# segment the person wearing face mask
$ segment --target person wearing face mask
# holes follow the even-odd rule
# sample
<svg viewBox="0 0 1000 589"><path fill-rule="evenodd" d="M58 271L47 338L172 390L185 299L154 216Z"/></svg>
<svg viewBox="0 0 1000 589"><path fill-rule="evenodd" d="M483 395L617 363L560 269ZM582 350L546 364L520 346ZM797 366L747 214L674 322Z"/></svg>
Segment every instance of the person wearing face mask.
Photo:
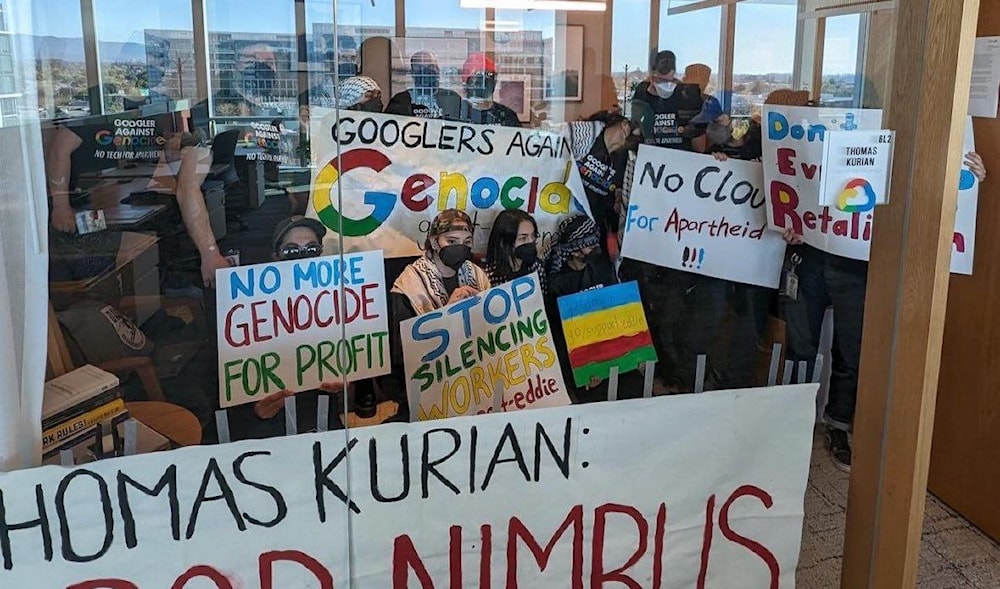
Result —
<svg viewBox="0 0 1000 589"><path fill-rule="evenodd" d="M519 209L505 209L496 218L491 229L484 266L492 286L496 286L535 272L539 275L540 286L543 293L547 291L544 267L538 255L537 244L538 231L536 222L531 215Z"/></svg>
<svg viewBox="0 0 1000 589"><path fill-rule="evenodd" d="M608 382L595 377L586 387L574 387L568 351L558 309L558 298L564 296L617 284L618 280L612 263L602 251L598 227L592 219L581 213L562 220L558 226L545 262L545 271L547 284L546 309L564 376L571 397L576 404L606 400L608 392ZM637 398L642 395L643 378L635 371L619 375L619 398Z"/></svg>
<svg viewBox="0 0 1000 589"><path fill-rule="evenodd" d="M472 261L473 222L465 212L455 209L443 210L431 223L424 244L424 254L405 267L392 286L389 296L389 337L392 371L379 379L380 389L399 405L398 419L406 419L409 411L406 394L404 362L400 324L407 320L476 295L490 288L490 281L486 273Z"/></svg>
<svg viewBox="0 0 1000 589"><path fill-rule="evenodd" d="M693 137L686 129L690 122L702 109L703 99L700 87L696 84L681 84L676 77L676 57L672 51L662 51L657 53L651 65L649 79L639 84L636 88L632 98L632 120L640 125L646 142L658 146L704 152L704 144Z"/></svg>
<svg viewBox="0 0 1000 589"><path fill-rule="evenodd" d="M433 53L426 51L418 51L411 57L410 65L414 86L393 96L386 107L385 112L391 114L436 119L458 120L462 110L462 99L456 92L440 87L440 67Z"/></svg>
<svg viewBox="0 0 1000 589"><path fill-rule="evenodd" d="M284 401L292 396L296 401L297 432L314 431L317 426L318 395L331 394L343 391L343 381L322 382L317 390L295 393L284 389L254 403L236 407L229 410L230 431L233 440L269 438L282 436L286 433ZM322 241L327 230L319 221L301 216L294 216L285 219L277 225L272 238L272 260L282 261L320 257L323 253ZM338 404L332 400L329 404L328 429L343 429L338 413ZM374 408L374 396L369 402Z"/></svg>
<svg viewBox="0 0 1000 589"><path fill-rule="evenodd" d="M494 93L497 83L497 69L495 63L483 53L474 53L469 55L462 68L461 73L466 99L461 105L460 119L476 124L509 126L514 127L522 126L516 114L512 109L493 100Z"/></svg>
<svg viewBox="0 0 1000 589"><path fill-rule="evenodd" d="M602 246L606 246L608 234L618 228L618 212L622 197L622 186L628 161L629 150L636 150L643 137L638 126L622 116L601 110L584 121L571 122L567 124L571 149L580 174L593 216L597 224Z"/></svg>

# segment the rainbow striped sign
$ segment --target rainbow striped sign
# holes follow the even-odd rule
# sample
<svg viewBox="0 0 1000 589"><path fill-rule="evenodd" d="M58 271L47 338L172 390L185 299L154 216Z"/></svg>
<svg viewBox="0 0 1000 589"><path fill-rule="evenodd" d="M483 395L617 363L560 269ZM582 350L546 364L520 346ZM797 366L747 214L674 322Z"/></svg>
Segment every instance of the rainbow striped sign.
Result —
<svg viewBox="0 0 1000 589"><path fill-rule="evenodd" d="M611 368L616 365L621 373L637 369L642 362L657 360L636 282L629 283L596 289L562 297L557 300L569 355L569 359L576 385L584 386L595 376L601 379L609 377Z"/></svg>

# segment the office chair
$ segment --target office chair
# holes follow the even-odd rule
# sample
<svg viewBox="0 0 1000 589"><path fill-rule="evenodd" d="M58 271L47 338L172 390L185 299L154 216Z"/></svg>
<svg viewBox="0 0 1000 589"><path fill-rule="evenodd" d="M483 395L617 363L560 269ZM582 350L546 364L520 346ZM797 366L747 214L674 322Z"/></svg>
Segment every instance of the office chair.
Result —
<svg viewBox="0 0 1000 589"><path fill-rule="evenodd" d="M235 163L235 150L241 131L238 127L216 134L211 147L213 156L212 165L205 182L221 181L226 191L240 182ZM236 211L227 209L226 214L227 224L235 225L238 232L244 230L248 227Z"/></svg>

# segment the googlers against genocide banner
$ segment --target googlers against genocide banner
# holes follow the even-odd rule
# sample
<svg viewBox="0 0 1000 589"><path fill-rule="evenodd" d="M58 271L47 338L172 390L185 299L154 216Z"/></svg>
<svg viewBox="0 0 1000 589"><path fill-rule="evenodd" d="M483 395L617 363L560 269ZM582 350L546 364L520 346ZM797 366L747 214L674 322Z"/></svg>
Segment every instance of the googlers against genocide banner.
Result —
<svg viewBox="0 0 1000 589"><path fill-rule="evenodd" d="M308 215L321 220L331 231L326 238L327 251L337 251L342 236L345 251L383 250L386 258L418 255L431 220L441 211L452 208L465 210L476 224L474 251L483 254L494 218L503 209L516 208L535 216L543 248L563 216L582 211L591 214L568 141L560 135L528 129L489 126L346 111L328 114L312 126L312 152L316 164Z"/></svg>

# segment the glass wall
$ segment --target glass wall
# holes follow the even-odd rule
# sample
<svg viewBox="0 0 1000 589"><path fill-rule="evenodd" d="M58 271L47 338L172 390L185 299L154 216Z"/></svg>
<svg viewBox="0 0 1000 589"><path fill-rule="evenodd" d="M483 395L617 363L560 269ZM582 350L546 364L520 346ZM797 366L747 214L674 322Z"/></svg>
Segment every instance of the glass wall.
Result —
<svg viewBox="0 0 1000 589"><path fill-rule="evenodd" d="M742 117L757 114L767 95L774 90L791 88L793 84L793 73L795 62L795 44L798 8L795 0L753 0L736 3L735 44L733 54L733 92L732 115Z"/></svg>

